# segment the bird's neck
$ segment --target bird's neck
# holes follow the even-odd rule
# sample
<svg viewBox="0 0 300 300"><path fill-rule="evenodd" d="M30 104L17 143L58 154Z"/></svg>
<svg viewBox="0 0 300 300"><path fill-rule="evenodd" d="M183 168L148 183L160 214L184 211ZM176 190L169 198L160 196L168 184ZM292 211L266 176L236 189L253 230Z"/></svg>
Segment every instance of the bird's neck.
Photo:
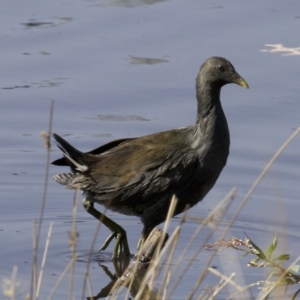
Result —
<svg viewBox="0 0 300 300"><path fill-rule="evenodd" d="M197 113L197 119L196 123L200 123L202 119L203 120L206 119L209 115L216 114L220 111L222 115L224 113L223 112L220 101L220 92L221 88L219 87L215 87L211 85L202 83L201 82L196 86L197 100L198 104Z"/></svg>
<svg viewBox="0 0 300 300"><path fill-rule="evenodd" d="M210 165L214 158L211 154L219 153L219 162L223 162L218 167L223 167L226 163L229 151L230 140L230 136L227 122L220 100L220 93L221 87L212 87L206 84L205 86L197 85L197 93L198 109L197 120L194 129L195 147L201 147L201 155L205 154Z"/></svg>

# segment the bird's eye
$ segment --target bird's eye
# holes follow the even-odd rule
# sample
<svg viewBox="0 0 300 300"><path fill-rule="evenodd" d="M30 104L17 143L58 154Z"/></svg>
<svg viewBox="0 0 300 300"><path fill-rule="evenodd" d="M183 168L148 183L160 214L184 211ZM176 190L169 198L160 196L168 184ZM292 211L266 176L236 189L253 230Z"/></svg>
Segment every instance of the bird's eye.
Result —
<svg viewBox="0 0 300 300"><path fill-rule="evenodd" d="M218 67L221 72L224 72L225 70L224 66L220 65Z"/></svg>

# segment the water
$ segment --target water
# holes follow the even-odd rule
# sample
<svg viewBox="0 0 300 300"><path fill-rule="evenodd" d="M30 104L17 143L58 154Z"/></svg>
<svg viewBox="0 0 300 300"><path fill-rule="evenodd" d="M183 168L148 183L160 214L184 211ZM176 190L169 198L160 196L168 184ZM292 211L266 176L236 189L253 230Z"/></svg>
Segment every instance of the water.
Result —
<svg viewBox="0 0 300 300"><path fill-rule="evenodd" d="M226 86L222 91L222 101L231 132L231 151L228 163L216 185L203 202L189 211L189 215L204 218L233 187L237 187L237 198L224 219L229 220L256 178L275 152L300 124L299 113L300 108L298 74L299 55L284 56L287 52L270 53L271 48L264 44L281 44L289 48L299 47L297 30L299 26L298 1L289 1L288 5L281 1L224 2L220 1L118 1L57 1L45 2L31 1L21 2L16 6L9 2L2 3L1 30L0 139L1 189L0 234L2 246L0 252L1 276L9 277L13 266L18 265L18 279L22 284L24 292L20 297L29 292L32 256L32 223L39 215L43 191L46 162L46 152L39 134L48 128L50 101L55 100L53 131L63 135L75 146L86 151L117 138L138 136L191 124L195 121L196 107L194 82L201 63L210 56L219 55L228 58L250 85L249 91L234 85ZM298 256L299 240L298 200L300 191L299 182L299 153L300 139L298 136L288 147L272 167L242 211L228 236L244 237L244 232L265 249L277 231L284 252L290 252L293 259ZM68 232L71 228L73 194L50 180L48 189L41 241L42 251L50 221L54 224L40 298L46 298L69 260ZM79 205L77 228L79 235L78 250L83 256L88 253L97 223ZM183 299L190 292L210 253L202 251L172 299ZM217 258L214 263L221 272L237 272L245 285L261 279L261 270L245 268L247 259L238 261L241 273L233 263L228 265ZM108 213L128 230L131 251L134 252L141 228L139 219ZM94 295L109 281L97 263L93 261L90 273ZM74 298L80 300L85 260L76 262ZM192 220L185 224L175 256L178 257L188 239L197 226ZM65 298L68 293L68 279L57 291L56 298ZM109 232L102 227L95 245L100 246ZM53 145L51 152L51 159L60 157L60 151ZM229 261L236 255L232 251L219 254ZM60 171L57 167L50 166L50 176ZM212 276L208 283L214 284L218 279ZM171 229L175 227L180 218L175 218ZM113 270L111 262L106 258L106 265ZM110 258L111 247L103 255Z"/></svg>

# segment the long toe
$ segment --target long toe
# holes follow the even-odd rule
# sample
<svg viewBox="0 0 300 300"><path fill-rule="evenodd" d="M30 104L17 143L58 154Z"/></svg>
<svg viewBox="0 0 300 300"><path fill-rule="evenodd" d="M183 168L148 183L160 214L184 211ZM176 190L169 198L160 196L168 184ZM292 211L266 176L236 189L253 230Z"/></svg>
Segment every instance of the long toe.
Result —
<svg viewBox="0 0 300 300"><path fill-rule="evenodd" d="M112 259L118 258L123 255L127 257L131 256L130 255L130 252L127 237L125 230L124 232L119 232L116 237L116 241L113 253L113 255Z"/></svg>
<svg viewBox="0 0 300 300"><path fill-rule="evenodd" d="M114 232L110 234L108 238L107 238L103 244L99 249L98 251L100 252L101 251L105 250L109 245L114 237L116 237L116 232L115 234Z"/></svg>
<svg viewBox="0 0 300 300"><path fill-rule="evenodd" d="M126 231L122 231L122 232L115 233L117 232L112 232L108 237L103 244L99 249L99 252L104 250L109 246L113 239L114 238L116 238L116 240L113 252L112 259L116 259L120 257L129 257L130 255L130 251L127 238Z"/></svg>

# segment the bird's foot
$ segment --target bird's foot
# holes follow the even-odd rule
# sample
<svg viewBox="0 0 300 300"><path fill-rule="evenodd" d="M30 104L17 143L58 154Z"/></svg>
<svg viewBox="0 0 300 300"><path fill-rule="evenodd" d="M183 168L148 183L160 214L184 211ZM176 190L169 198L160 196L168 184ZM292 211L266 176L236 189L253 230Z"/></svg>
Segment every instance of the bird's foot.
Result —
<svg viewBox="0 0 300 300"><path fill-rule="evenodd" d="M83 201L83 205L87 212L93 216L102 223L109 229L110 229L111 233L104 243L100 248L99 251L105 250L114 238L116 238L116 241L113 253L112 259L115 259L120 257L121 256L125 256L129 257L130 255L129 245L128 244L126 232L121 226L94 208L94 202L92 202L87 196Z"/></svg>
<svg viewBox="0 0 300 300"><path fill-rule="evenodd" d="M99 252L105 250L114 238L116 238L116 240L114 249L112 259L116 259L121 257L122 256L130 257L130 252L128 243L127 238L126 231L122 229L118 232L112 232L109 236L105 241L103 245L100 247Z"/></svg>

